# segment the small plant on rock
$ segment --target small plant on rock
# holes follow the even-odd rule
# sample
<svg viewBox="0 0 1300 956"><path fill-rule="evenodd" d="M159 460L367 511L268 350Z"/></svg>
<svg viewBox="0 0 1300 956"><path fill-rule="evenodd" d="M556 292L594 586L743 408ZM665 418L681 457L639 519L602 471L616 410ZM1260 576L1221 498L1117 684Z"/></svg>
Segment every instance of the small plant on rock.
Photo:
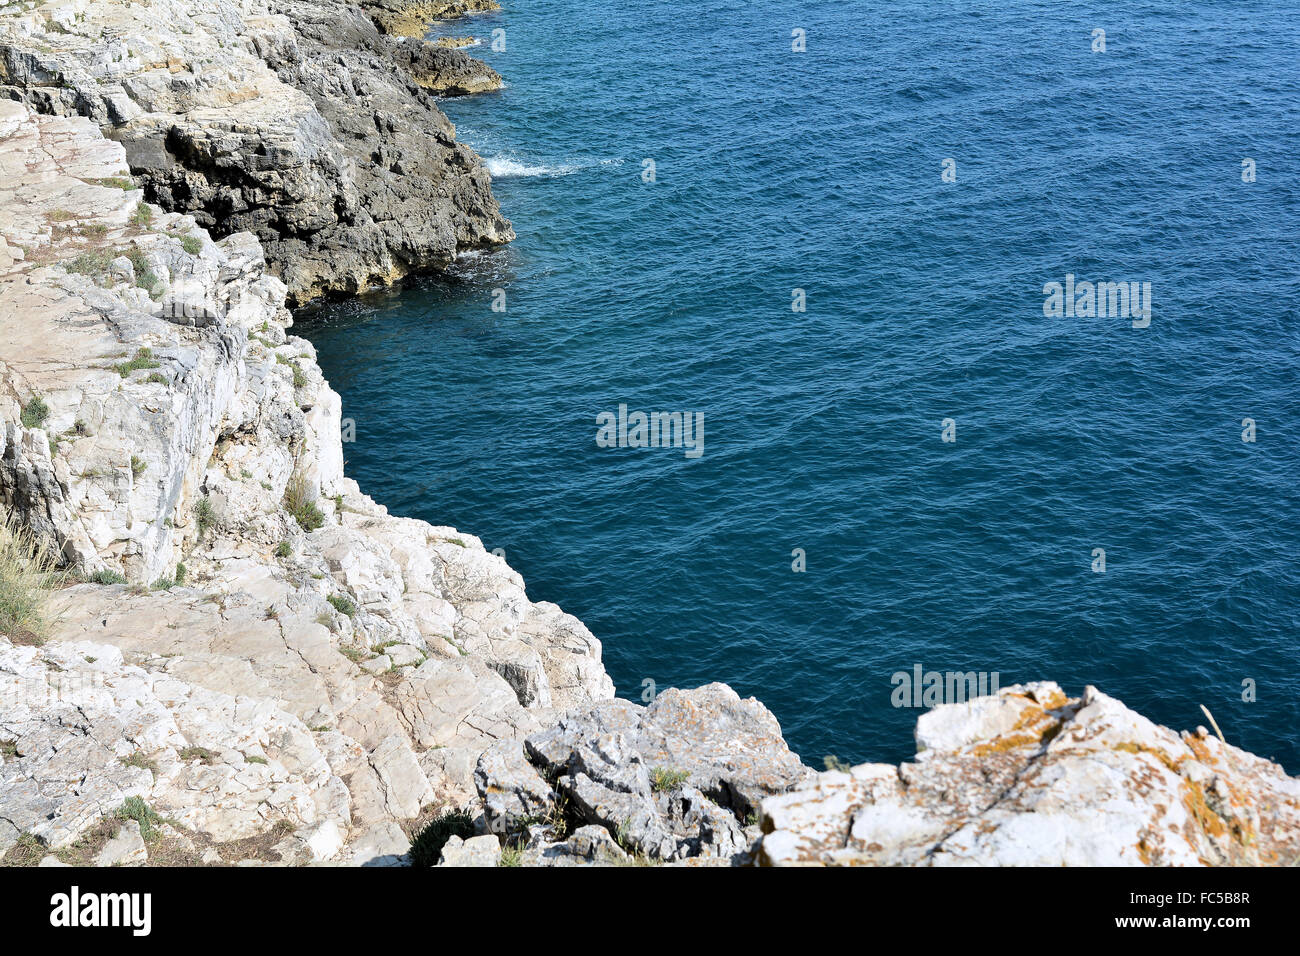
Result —
<svg viewBox="0 0 1300 956"><path fill-rule="evenodd" d="M38 645L44 642L49 626L45 608L49 593L63 583L54 554L28 530L11 518L0 525L0 632L15 642Z"/></svg>
<svg viewBox="0 0 1300 956"><path fill-rule="evenodd" d="M154 358L152 350L147 347L141 347L129 361L118 363L114 367L121 377L127 378L135 371L145 369L152 369L160 367L160 363Z"/></svg>
<svg viewBox="0 0 1300 956"><path fill-rule="evenodd" d="M100 249L82 253L65 263L63 268L69 273L89 276L93 278L101 276L107 272L110 263L115 256L109 251Z"/></svg>
<svg viewBox="0 0 1300 956"><path fill-rule="evenodd" d="M299 389L305 387L308 382L306 377L298 365L290 359L277 354L276 359L277 363L287 366L291 369L294 388Z"/></svg>
<svg viewBox="0 0 1300 956"><path fill-rule="evenodd" d="M119 820L134 820L140 827L142 837L147 841L152 841L158 834L156 828L164 821L140 796L130 796L114 814Z"/></svg>
<svg viewBox="0 0 1300 956"><path fill-rule="evenodd" d="M24 832L19 835L16 842L0 859L0 865L22 867L37 866L39 862L49 851L46 845L37 837L29 833Z"/></svg>
<svg viewBox="0 0 1300 956"><path fill-rule="evenodd" d="M158 769L156 763L148 758L142 753L138 751L128 756L121 761L123 765L136 768L148 770L156 776Z"/></svg>
<svg viewBox="0 0 1300 956"><path fill-rule="evenodd" d="M88 577L88 582L100 585L111 585L126 584L127 580L123 575L116 571L108 569L104 569L95 572Z"/></svg>
<svg viewBox="0 0 1300 956"><path fill-rule="evenodd" d="M498 862L498 867L519 867L523 866L523 848L516 845L508 845L503 847Z"/></svg>
<svg viewBox="0 0 1300 956"><path fill-rule="evenodd" d="M656 766L650 770L650 779L652 787L655 792L668 791L675 789L685 783L689 777L689 772Z"/></svg>
<svg viewBox="0 0 1300 956"><path fill-rule="evenodd" d="M199 538L202 539L216 523L216 514L210 499L206 496L201 498L196 502L195 509L196 524Z"/></svg>
<svg viewBox="0 0 1300 956"><path fill-rule="evenodd" d="M462 811L445 811L432 820L414 835L409 853L412 865L418 868L432 868L438 864L443 847L452 836L468 839L474 835L473 819L469 813Z"/></svg>
<svg viewBox="0 0 1300 956"><path fill-rule="evenodd" d="M116 571L111 571L106 568L102 571L97 571L88 578L86 580L93 584L126 584L126 579Z"/></svg>
<svg viewBox="0 0 1300 956"><path fill-rule="evenodd" d="M355 603L348 598L342 595L330 595L326 599L337 611L349 617L353 617L357 609Z"/></svg>
<svg viewBox="0 0 1300 956"><path fill-rule="evenodd" d="M127 255L131 262L133 267L135 285L145 290L151 297L157 299L162 292L164 284L152 270L145 255L138 249L132 249Z"/></svg>
<svg viewBox="0 0 1300 956"><path fill-rule="evenodd" d="M179 758L184 761L188 761L197 760L203 764L207 765L212 763L215 759L217 754L205 748L196 746L191 746L183 749L178 752Z"/></svg>
<svg viewBox="0 0 1300 956"><path fill-rule="evenodd" d="M324 525L325 519L312 494L312 490L306 478L301 475L296 475L286 485L284 505L287 510L304 530L310 532L318 529Z"/></svg>
<svg viewBox="0 0 1300 956"><path fill-rule="evenodd" d="M43 424L49 415L49 407L41 397L37 396L32 398L21 410L21 424L26 428L36 428Z"/></svg>

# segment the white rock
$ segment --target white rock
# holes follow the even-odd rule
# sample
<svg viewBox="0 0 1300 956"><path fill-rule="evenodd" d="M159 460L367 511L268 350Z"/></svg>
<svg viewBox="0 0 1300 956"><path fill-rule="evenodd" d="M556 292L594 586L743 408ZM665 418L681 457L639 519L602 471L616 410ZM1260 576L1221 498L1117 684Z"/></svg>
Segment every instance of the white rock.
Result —
<svg viewBox="0 0 1300 956"><path fill-rule="evenodd" d="M336 824L331 820L325 820L305 836L305 840L314 860L327 860L333 858L342 847L344 842L343 835Z"/></svg>
<svg viewBox="0 0 1300 956"><path fill-rule="evenodd" d="M487 834L463 840L457 836L452 835L442 849L439 866L460 867L496 867L501 857L501 848L497 835Z"/></svg>
<svg viewBox="0 0 1300 956"><path fill-rule="evenodd" d="M101 850L95 858L94 866L101 867L140 865L147 862L148 854L145 842L141 833L140 825L134 819L123 823L119 831Z"/></svg>

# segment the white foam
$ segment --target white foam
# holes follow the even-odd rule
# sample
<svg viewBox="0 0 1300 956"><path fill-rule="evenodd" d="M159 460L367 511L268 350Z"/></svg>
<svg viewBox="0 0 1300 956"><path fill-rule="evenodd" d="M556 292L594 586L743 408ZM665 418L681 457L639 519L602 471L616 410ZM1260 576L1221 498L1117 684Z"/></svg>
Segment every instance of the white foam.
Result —
<svg viewBox="0 0 1300 956"><path fill-rule="evenodd" d="M493 179L536 177L557 177L570 175L584 169L599 166L622 164L623 159L587 160L556 164L534 164L522 162L506 154L484 158L485 166Z"/></svg>
<svg viewBox="0 0 1300 956"><path fill-rule="evenodd" d="M569 165L534 165L518 161L509 157L501 156L485 158L485 164L493 179L547 176L562 176L577 171L578 167Z"/></svg>

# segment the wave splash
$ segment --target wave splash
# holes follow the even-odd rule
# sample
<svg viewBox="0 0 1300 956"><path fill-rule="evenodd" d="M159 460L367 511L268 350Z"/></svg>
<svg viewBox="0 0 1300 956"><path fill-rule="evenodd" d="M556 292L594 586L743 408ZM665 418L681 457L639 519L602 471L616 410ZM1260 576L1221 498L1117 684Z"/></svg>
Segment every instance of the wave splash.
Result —
<svg viewBox="0 0 1300 956"><path fill-rule="evenodd" d="M551 178L566 176L589 169L601 166L622 164L623 159L582 160L553 164L540 163L536 164L519 160L509 155L498 155L484 158L484 163L493 180L516 178L546 177Z"/></svg>

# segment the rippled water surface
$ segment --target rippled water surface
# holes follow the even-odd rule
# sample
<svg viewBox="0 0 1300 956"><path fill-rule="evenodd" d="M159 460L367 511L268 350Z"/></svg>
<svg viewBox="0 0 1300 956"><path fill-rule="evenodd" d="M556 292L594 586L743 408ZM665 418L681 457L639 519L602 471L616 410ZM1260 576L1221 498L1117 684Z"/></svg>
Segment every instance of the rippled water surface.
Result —
<svg viewBox="0 0 1300 956"><path fill-rule="evenodd" d="M891 706L891 673L910 669L998 671L1002 683L1051 677L1075 694L1090 682L1164 724L1195 727L1209 705L1229 739L1300 771L1300 449L1300 66L1298 20L1284 3L802 3L505 1L506 11L448 25L450 34L505 32L507 50L475 49L507 78L503 92L444 104L461 137L484 155L519 239L504 252L465 260L456 279L309 312L302 323L357 429L348 471L392 511L459 527L504 550L535 598L559 602L600 636L619 694L721 680L766 702L802 757L897 760L910 756L916 710ZM618 407L703 412L705 453L596 447L596 414ZM1154 313L1145 330L1122 318L1044 317L1043 284L1066 277L1151 282ZM791 52L792 29L807 30L807 52ZM1258 442L1242 442L1242 419L1257 421ZM792 289L806 290L807 312L791 312ZM942 419L956 420L956 443L941 442ZM1257 182L1242 182L1242 158L1256 160ZM1106 549L1106 573L1092 571L1093 548ZM494 288L506 290L507 312L491 311ZM943 159L955 159L957 182L942 182ZM1106 52L1091 52L1095 28L1106 30ZM657 183L642 182L644 159L655 160ZM806 552L806 573L791 571L794 549ZM1246 679L1257 682L1257 702L1241 700Z"/></svg>

